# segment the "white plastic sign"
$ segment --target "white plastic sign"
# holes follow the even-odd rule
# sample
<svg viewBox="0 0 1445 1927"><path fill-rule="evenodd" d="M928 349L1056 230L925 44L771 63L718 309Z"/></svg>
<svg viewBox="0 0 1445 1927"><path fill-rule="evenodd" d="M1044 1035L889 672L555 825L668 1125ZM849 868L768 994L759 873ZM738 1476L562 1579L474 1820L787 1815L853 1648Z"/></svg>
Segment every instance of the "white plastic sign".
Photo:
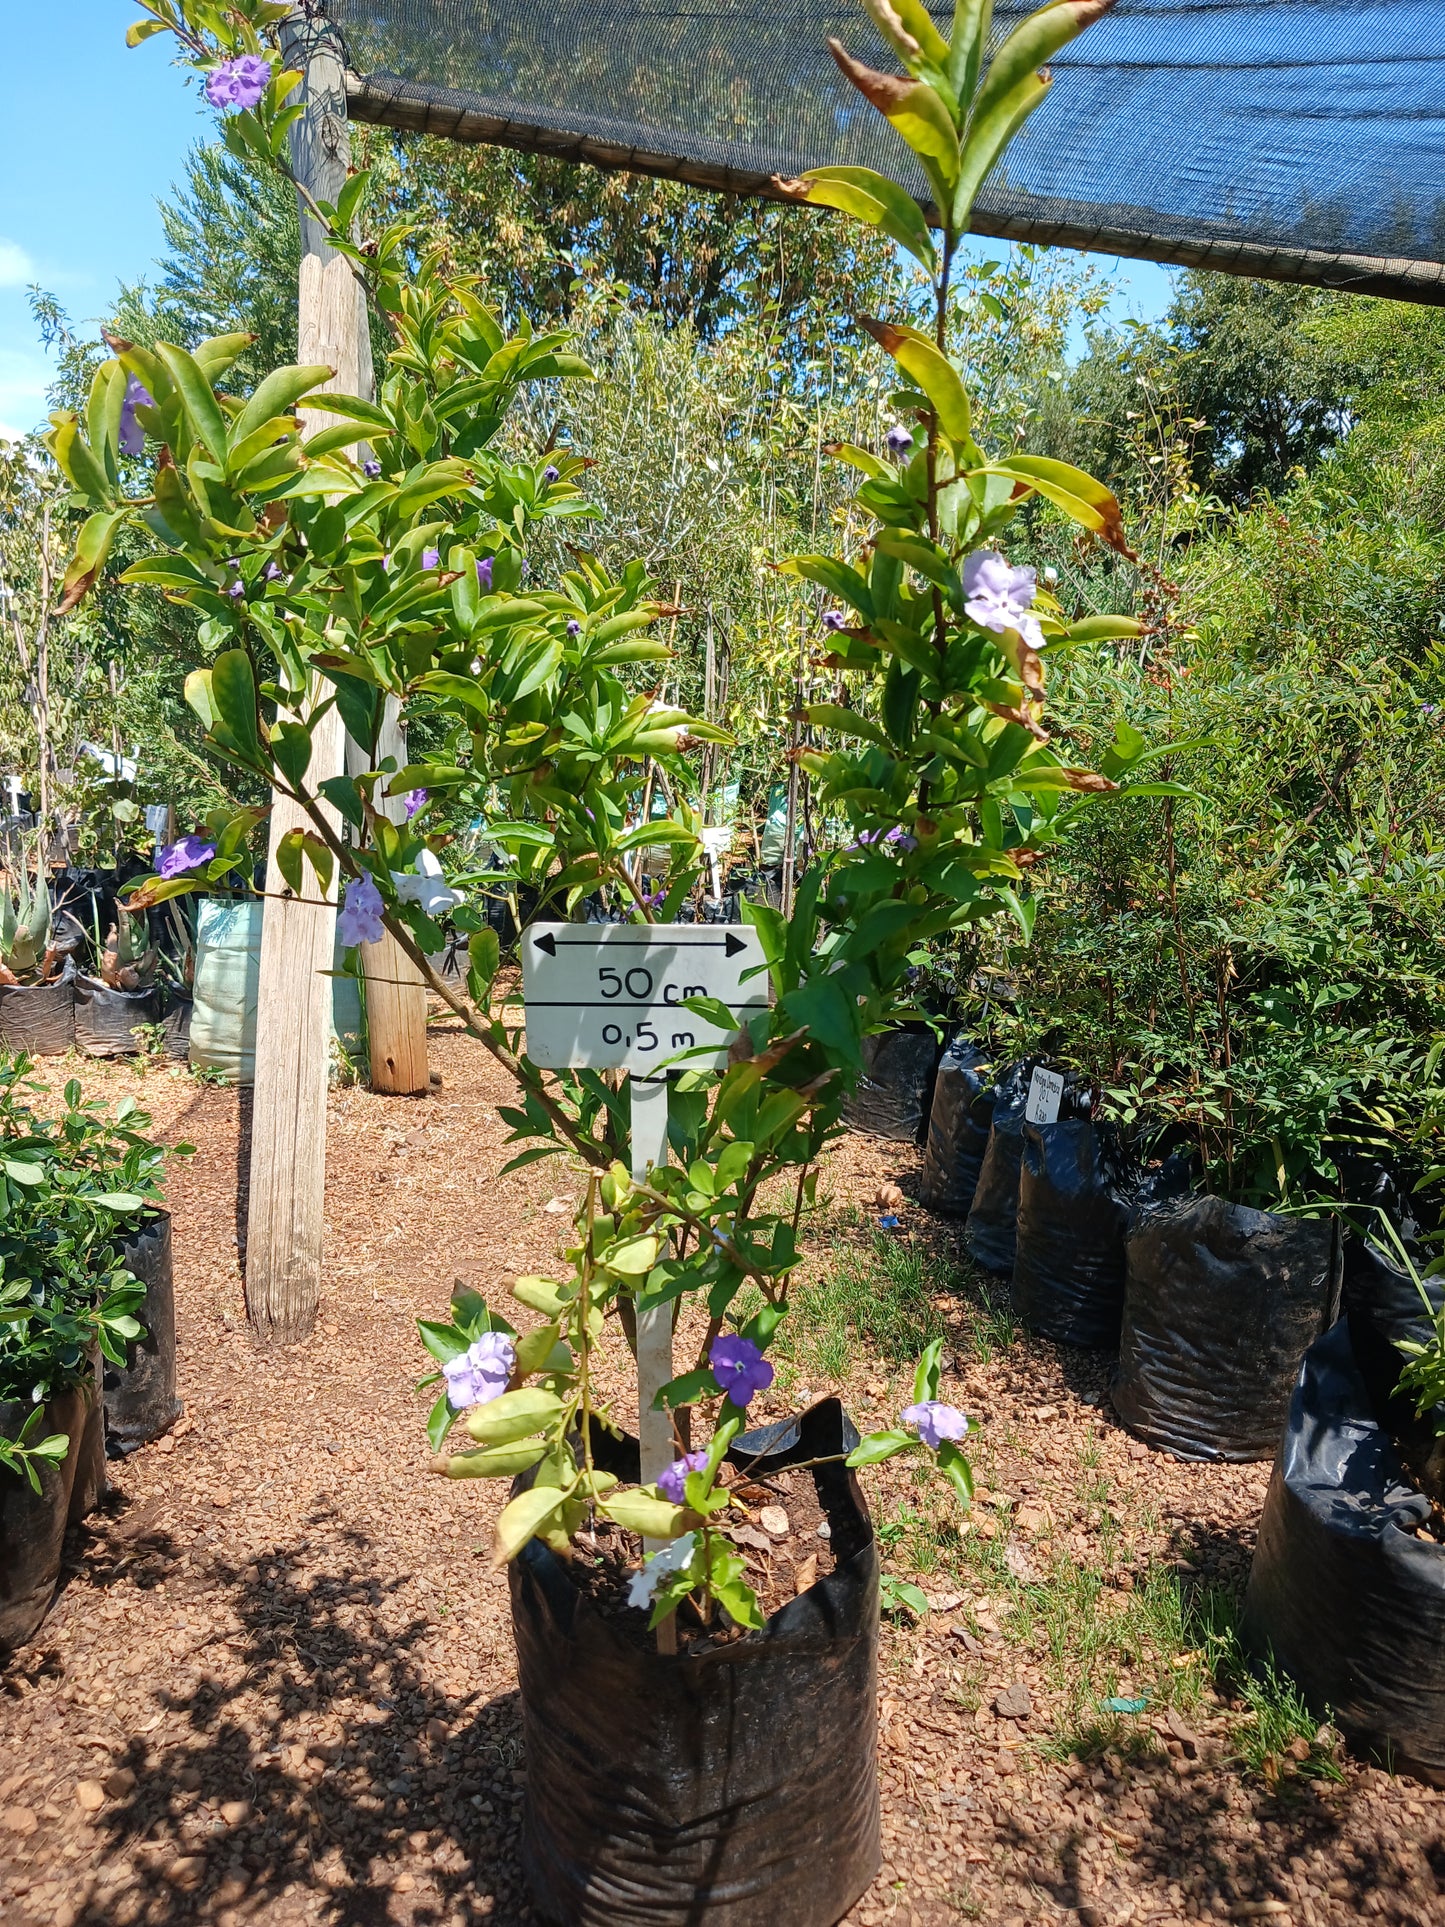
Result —
<svg viewBox="0 0 1445 1927"><path fill-rule="evenodd" d="M1064 1086L1062 1074L1039 1067L1032 1073L1025 1113L1027 1121L1037 1124L1048 1124L1058 1120Z"/></svg>
<svg viewBox="0 0 1445 1927"><path fill-rule="evenodd" d="M766 976L743 977L764 963L759 937L751 927L681 924L667 925L536 923L523 932L522 957L528 1056L541 1068L620 1068L638 1076L657 1076L659 1066L687 1051L710 1050L711 1056L688 1055L679 1068L721 1068L735 1033L712 1024L681 1007L689 997L714 996L736 1013L767 1008Z"/></svg>

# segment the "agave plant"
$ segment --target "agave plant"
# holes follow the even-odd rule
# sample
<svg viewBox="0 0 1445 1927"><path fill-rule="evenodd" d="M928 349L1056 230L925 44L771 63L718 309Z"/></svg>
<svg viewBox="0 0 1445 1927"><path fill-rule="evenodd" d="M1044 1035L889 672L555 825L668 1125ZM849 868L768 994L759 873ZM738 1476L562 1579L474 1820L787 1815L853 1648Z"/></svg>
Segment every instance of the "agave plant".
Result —
<svg viewBox="0 0 1445 1927"><path fill-rule="evenodd" d="M154 979L158 953L150 941L145 913L131 914L118 904L117 917L98 956L99 975L108 988L130 991L148 986Z"/></svg>
<svg viewBox="0 0 1445 1927"><path fill-rule="evenodd" d="M53 962L51 904L43 867L37 867L33 884L23 852L13 872L13 887L0 888L0 982L44 981Z"/></svg>

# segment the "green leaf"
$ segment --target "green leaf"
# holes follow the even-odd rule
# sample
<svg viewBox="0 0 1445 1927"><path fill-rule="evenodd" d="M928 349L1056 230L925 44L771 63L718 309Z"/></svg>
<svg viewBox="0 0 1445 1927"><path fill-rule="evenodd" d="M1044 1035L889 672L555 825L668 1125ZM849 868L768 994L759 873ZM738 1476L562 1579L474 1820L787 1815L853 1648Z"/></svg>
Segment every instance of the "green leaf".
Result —
<svg viewBox="0 0 1445 1927"><path fill-rule="evenodd" d="M44 1182L46 1173L43 1166L6 1158L0 1161L7 1176L15 1182L25 1186L35 1186Z"/></svg>
<svg viewBox="0 0 1445 1927"><path fill-rule="evenodd" d="M468 1433L478 1443L491 1445L502 1444L536 1434L562 1414L565 1408L557 1396L538 1387L525 1387L505 1394L467 1411L464 1421Z"/></svg>
<svg viewBox="0 0 1445 1927"><path fill-rule="evenodd" d="M952 212L956 229L967 226L977 196L983 184L1026 119L1047 97L1051 83L1045 74L1029 74L1011 93L994 103L984 117L976 113L970 125L952 195Z"/></svg>
<svg viewBox="0 0 1445 1927"><path fill-rule="evenodd" d="M132 1192L117 1191L94 1194L88 1194L90 1202L119 1213L133 1213L143 1209L147 1201L141 1196Z"/></svg>
<svg viewBox="0 0 1445 1927"><path fill-rule="evenodd" d="M678 1376L659 1388L652 1401L653 1410L676 1410L693 1404L703 1398L721 1396L721 1388L710 1368L704 1367Z"/></svg>
<svg viewBox="0 0 1445 1927"><path fill-rule="evenodd" d="M855 710L834 703L808 704L806 711L809 722L815 726L871 742L887 750L892 748L889 738L877 721Z"/></svg>
<svg viewBox="0 0 1445 1927"><path fill-rule="evenodd" d="M971 1466L956 1441L945 1439L939 1446L936 1458L938 1469L949 1481L965 1505L971 1504L974 1490Z"/></svg>
<svg viewBox="0 0 1445 1927"><path fill-rule="evenodd" d="M950 188L957 177L959 162L958 136L947 108L937 91L924 81L910 81L879 72L852 58L835 39L828 46L840 68L870 103L889 120L913 150L921 156L945 188Z"/></svg>
<svg viewBox="0 0 1445 1927"><path fill-rule="evenodd" d="M728 1613L735 1623L749 1630L762 1630L766 1623L754 1592L742 1579L734 1579L712 1587L713 1597Z"/></svg>
<svg viewBox="0 0 1445 1927"><path fill-rule="evenodd" d="M525 1276L517 1279L511 1288L512 1295L521 1303L549 1318L558 1317L575 1296L575 1291L544 1277Z"/></svg>
<svg viewBox="0 0 1445 1927"><path fill-rule="evenodd" d="M651 1270L657 1259L658 1239L652 1235L644 1235L616 1242L598 1260L610 1271L630 1277L640 1276Z"/></svg>
<svg viewBox="0 0 1445 1927"><path fill-rule="evenodd" d="M548 1450L547 1444L539 1439L520 1442L452 1455L448 1460L445 1469L445 1476L454 1479L480 1477L514 1477L539 1462Z"/></svg>
<svg viewBox="0 0 1445 1927"><path fill-rule="evenodd" d="M299 791L304 783L311 759L311 738L309 730L300 722L276 722L271 731L271 751L273 759L292 788Z"/></svg>
<svg viewBox="0 0 1445 1927"><path fill-rule="evenodd" d="M284 366L268 374L257 387L232 425L230 433L234 455L241 457L240 443L273 418L288 416L302 397L336 372L326 364Z"/></svg>
<svg viewBox="0 0 1445 1927"><path fill-rule="evenodd" d="M515 1497L503 1510L496 1524L493 1546L493 1566L498 1567L510 1561L547 1521L553 1517L567 1501L568 1493L560 1487L535 1486Z"/></svg>
<svg viewBox="0 0 1445 1927"><path fill-rule="evenodd" d="M926 1347L919 1360L915 1373L913 1397L915 1403L937 1400L940 1383L943 1341L940 1337L935 1339Z"/></svg>
<svg viewBox="0 0 1445 1927"><path fill-rule="evenodd" d="M661 1540L676 1538L685 1530L689 1513L686 1507L673 1504L649 1488L628 1488L609 1495L599 1506L599 1510L626 1530L637 1532L645 1538Z"/></svg>
<svg viewBox="0 0 1445 1927"><path fill-rule="evenodd" d="M1093 616L1069 625L1065 632L1069 641L1082 642L1141 639L1145 632L1143 624L1138 619L1119 616Z"/></svg>
<svg viewBox="0 0 1445 1927"><path fill-rule="evenodd" d="M229 441L224 416L211 386L211 382L192 356L180 347L164 342L156 344L155 351L171 375L193 436L204 444L215 461L224 467L228 455Z"/></svg>
<svg viewBox="0 0 1445 1927"><path fill-rule="evenodd" d="M866 1435L848 1455L844 1463L851 1467L859 1467L880 1463L905 1451L919 1447L919 1441L913 1434L897 1429L889 1429Z"/></svg>
<svg viewBox="0 0 1445 1927"><path fill-rule="evenodd" d="M257 729L256 688L251 662L245 650L234 647L219 653L209 673L209 688L215 716L226 732L225 746L231 747L246 763L261 768L263 761Z"/></svg>

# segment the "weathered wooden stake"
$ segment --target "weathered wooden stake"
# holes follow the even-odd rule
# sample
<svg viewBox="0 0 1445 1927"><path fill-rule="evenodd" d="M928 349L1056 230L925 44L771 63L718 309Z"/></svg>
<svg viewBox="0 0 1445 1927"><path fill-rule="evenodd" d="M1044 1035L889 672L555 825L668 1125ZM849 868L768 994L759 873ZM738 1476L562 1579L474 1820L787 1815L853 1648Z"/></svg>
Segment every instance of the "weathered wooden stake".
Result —
<svg viewBox="0 0 1445 1927"><path fill-rule="evenodd" d="M380 1093L419 1096L430 1091L426 1031L426 992L419 972L388 932L380 942L359 947L365 984L368 1050L372 1088ZM387 696L377 746L378 762L392 755L400 769L407 760L396 697ZM380 806L393 821L403 821L406 803L400 796L380 800ZM371 766L358 746L347 740L347 763L352 772Z"/></svg>
<svg viewBox="0 0 1445 1927"><path fill-rule="evenodd" d="M335 917L334 903L293 900L282 884L274 856L281 837L307 820L298 806L273 791L268 859L268 893L261 948L246 1254L246 1297L253 1332L259 1340L295 1341L309 1334L316 1317L323 1251L326 1117ZM292 162L299 183L317 200L335 201L346 178L349 154L343 60L336 31L299 7L282 28L287 63L305 75L298 92L307 112L290 130ZM370 376L369 342L360 291L347 260L335 253L302 199L297 360L331 365L338 392L355 393ZM332 708L313 732L310 788L342 771L344 735L340 717ZM306 418L313 431L334 419L313 413Z"/></svg>

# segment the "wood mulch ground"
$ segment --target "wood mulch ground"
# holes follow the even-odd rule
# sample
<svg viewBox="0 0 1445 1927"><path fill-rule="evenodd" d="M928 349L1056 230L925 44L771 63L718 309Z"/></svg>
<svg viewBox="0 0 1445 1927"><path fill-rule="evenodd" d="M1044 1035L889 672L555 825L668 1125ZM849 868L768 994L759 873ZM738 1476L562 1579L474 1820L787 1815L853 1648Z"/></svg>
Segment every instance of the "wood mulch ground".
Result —
<svg viewBox="0 0 1445 1927"><path fill-rule="evenodd" d="M428 1477L415 1317L439 1314L458 1279L503 1299L514 1275L546 1270L569 1223L560 1162L501 1178L504 1084L479 1050L445 1031L433 1038L442 1091L417 1103L337 1090L329 1108L326 1275L319 1331L303 1347L258 1353L246 1333L238 1255L238 1093L200 1087L187 1075L67 1064L96 1095L137 1094L165 1134L199 1146L172 1178L184 1419L168 1439L113 1467L114 1493L71 1543L61 1597L35 1640L0 1671L0 1918L19 1927L193 1922L527 1923L515 1847L525 1777L506 1587L486 1559L498 1488ZM1084 1631L1118 1613L1170 1562L1192 1583L1237 1584L1247 1565L1267 1469L1181 1466L1130 1441L1108 1413L1105 1361L1022 1340L988 1358L969 1345L961 1301L943 1306L954 1348L945 1393L982 1419L975 1461L988 1495L941 1568L915 1568L935 1610L885 1625L880 1699L886 1866L850 1923L1146 1923L1216 1918L1309 1926L1445 1922L1445 1795L1351 1760L1339 1780L1247 1773L1230 1747L1231 1710L1207 1691L1185 1719L1153 1699L1129 1739L1069 1754L1072 1649L1050 1649L1050 1574L1094 1572ZM854 1137L833 1159L832 1191L862 1209L880 1180L910 1184L917 1162L906 1148ZM860 1353L838 1388L867 1423L907 1402L904 1374ZM913 1488L868 1474L879 1518L898 1516ZM1147 1653L1120 1668L1113 1690L1144 1692ZM784 1373L771 1406L783 1411L803 1380ZM905 1206L913 1235L950 1239Z"/></svg>

